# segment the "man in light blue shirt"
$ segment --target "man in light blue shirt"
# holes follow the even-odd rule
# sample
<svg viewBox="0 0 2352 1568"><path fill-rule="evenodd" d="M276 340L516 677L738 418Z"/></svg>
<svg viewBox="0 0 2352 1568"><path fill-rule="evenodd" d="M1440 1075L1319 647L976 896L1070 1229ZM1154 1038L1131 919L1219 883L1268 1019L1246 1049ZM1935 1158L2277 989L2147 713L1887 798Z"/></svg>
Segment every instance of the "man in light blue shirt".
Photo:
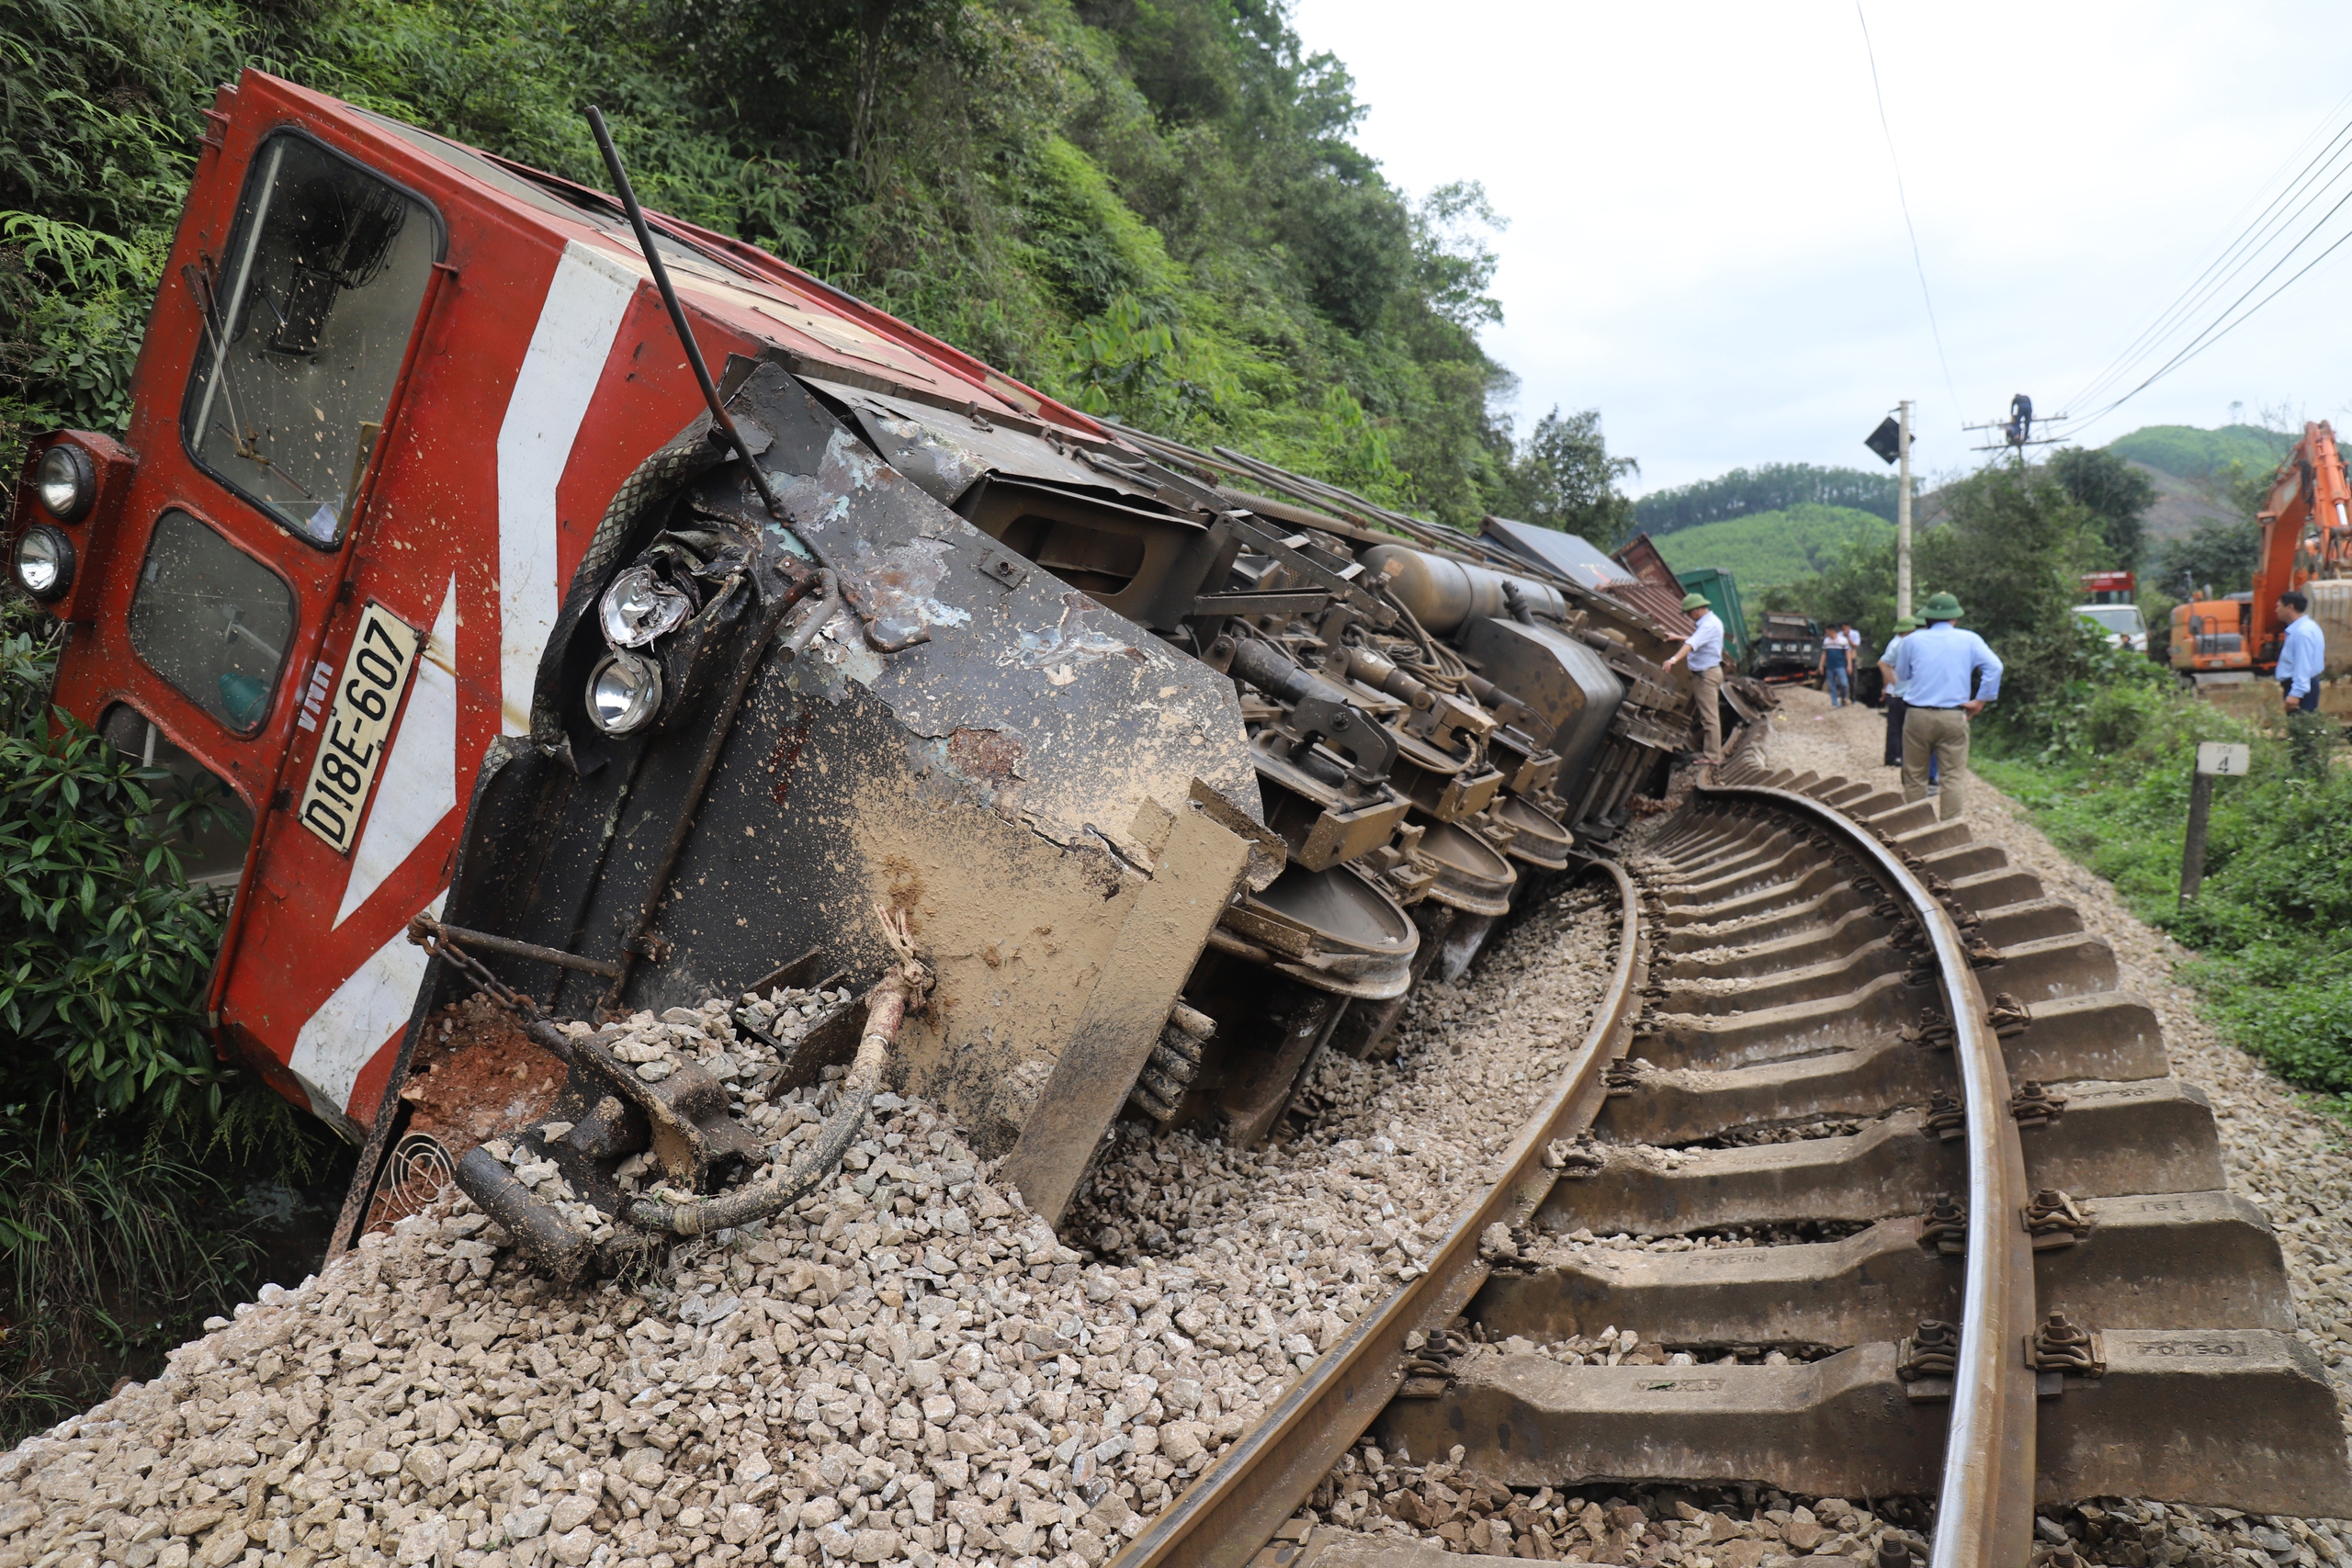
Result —
<svg viewBox="0 0 2352 1568"><path fill-rule="evenodd" d="M1918 627L1916 617L1905 615L1895 621L1894 633L1877 663L1882 676L1886 727L1883 764L1889 767L1900 767L1903 760L1902 728L1905 708L1900 680L1895 675L1894 667L1899 647L1905 637Z"/></svg>
<svg viewBox="0 0 2352 1568"><path fill-rule="evenodd" d="M2003 664L1980 637L1955 625L1963 612L1953 595L1941 592L1929 598L1920 611L1926 626L1902 638L1894 650L1894 670L1905 707L1903 738L1903 789L1906 803L1927 797L1931 762L1939 774L1939 819L1950 820L1962 815L1964 774L1969 758L1969 720L1997 696Z"/></svg>
<svg viewBox="0 0 2352 1568"><path fill-rule="evenodd" d="M1665 661L1667 670L1687 660L1691 680L1692 693L1703 735L1703 751L1698 760L1704 765L1721 761L1721 722L1719 705L1724 627L1703 595L1691 592L1681 603L1685 613L1696 613L1695 628L1681 647Z"/></svg>
<svg viewBox="0 0 2352 1568"><path fill-rule="evenodd" d="M2280 617L2287 625L2275 673L2281 687L2297 769L2314 777L2324 774L2325 734L2319 719L2319 681L2325 664L2324 635L2309 612L2309 600L2304 593L2291 590L2279 595L2278 605Z"/></svg>

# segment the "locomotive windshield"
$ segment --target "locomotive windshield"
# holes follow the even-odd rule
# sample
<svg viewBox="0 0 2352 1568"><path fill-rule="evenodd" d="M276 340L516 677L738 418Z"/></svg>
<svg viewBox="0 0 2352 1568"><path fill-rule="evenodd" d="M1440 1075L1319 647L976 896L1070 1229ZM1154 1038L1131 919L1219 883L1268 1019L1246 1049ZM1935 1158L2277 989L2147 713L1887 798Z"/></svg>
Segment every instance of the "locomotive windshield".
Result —
<svg viewBox="0 0 2352 1568"><path fill-rule="evenodd" d="M269 139L258 152L226 254L188 275L206 324L183 412L184 437L198 462L298 536L322 547L337 544L389 400L441 243L437 217L428 206L304 137L285 131Z"/></svg>
<svg viewBox="0 0 2352 1568"><path fill-rule="evenodd" d="M141 574L129 621L131 643L141 658L185 694L237 733L251 733L265 718L297 619L293 591L277 575L188 513L173 509L159 519Z"/></svg>

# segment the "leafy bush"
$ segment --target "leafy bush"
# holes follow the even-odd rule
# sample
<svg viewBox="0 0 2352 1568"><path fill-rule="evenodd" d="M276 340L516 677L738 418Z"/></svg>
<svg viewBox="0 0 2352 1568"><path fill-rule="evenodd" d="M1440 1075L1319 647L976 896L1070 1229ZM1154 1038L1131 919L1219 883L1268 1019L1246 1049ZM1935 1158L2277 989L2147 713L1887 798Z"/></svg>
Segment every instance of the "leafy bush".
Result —
<svg viewBox="0 0 2352 1568"><path fill-rule="evenodd" d="M37 634L24 630L0 640L0 671L6 671L9 723L0 736L0 1015L16 1044L0 1067L6 1106L24 1107L62 1088L78 1113L137 1114L141 1122L171 1118L190 1094L209 1094L216 1108L222 1077L198 1014L219 935L218 910L183 877L175 846L214 803L176 795L173 775L125 757L61 711L52 735Z"/></svg>
<svg viewBox="0 0 2352 1568"><path fill-rule="evenodd" d="M104 1394L114 1377L146 1374L162 1350L186 1337L202 1317L253 1289L254 1218L230 1196L232 1179L312 1180L339 1174L330 1138L253 1075L216 1061L199 1015L220 927L218 905L184 881L176 844L215 804L184 793L171 773L143 767L48 705L55 653L47 618L17 601L0 619L0 1016L14 1047L0 1061L0 1444Z"/></svg>
<svg viewBox="0 0 2352 1568"><path fill-rule="evenodd" d="M1497 509L1520 521L1575 533L1603 548L1612 547L1634 533L1634 507L1618 488L1622 479L1639 472L1637 460L1608 453L1598 409L1564 416L1556 406L1540 420L1508 467Z"/></svg>
<svg viewBox="0 0 2352 1568"><path fill-rule="evenodd" d="M2137 569L2143 552L2143 519L2159 494L2154 480L2112 450L2066 446L2050 453L2047 468L2074 501L2090 512L2106 547L2106 567L2125 570Z"/></svg>
<svg viewBox="0 0 2352 1568"><path fill-rule="evenodd" d="M2352 884L2344 876L2344 844L2352 841L2352 774L2335 767L2320 781L2297 774L2285 744L2172 687L2164 671L2140 659L2093 658L2083 685L2028 727L2042 739L2029 742L2024 727L1993 736L1979 764L1987 778L2019 799L2060 847L2110 881L2135 912L2200 953L2181 970L2224 1037L2258 1056L2292 1085L2335 1095L2352 1095ZM2177 901L2195 748L2207 740L2244 741L2253 748L2253 768L2246 777L2216 781L2209 824L2206 870L2197 900L2184 909Z"/></svg>

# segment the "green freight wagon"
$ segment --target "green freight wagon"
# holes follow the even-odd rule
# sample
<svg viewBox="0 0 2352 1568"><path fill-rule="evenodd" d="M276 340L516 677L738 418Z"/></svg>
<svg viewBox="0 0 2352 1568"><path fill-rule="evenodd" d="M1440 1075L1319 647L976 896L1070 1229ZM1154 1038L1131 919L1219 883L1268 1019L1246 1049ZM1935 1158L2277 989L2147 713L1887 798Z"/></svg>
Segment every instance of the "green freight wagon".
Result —
<svg viewBox="0 0 2352 1568"><path fill-rule="evenodd" d="M1744 670L1747 663L1751 642L1736 581L1732 572L1714 568L1702 568L1678 573L1677 578L1687 592L1691 591L1704 595L1725 628L1725 659L1734 669Z"/></svg>

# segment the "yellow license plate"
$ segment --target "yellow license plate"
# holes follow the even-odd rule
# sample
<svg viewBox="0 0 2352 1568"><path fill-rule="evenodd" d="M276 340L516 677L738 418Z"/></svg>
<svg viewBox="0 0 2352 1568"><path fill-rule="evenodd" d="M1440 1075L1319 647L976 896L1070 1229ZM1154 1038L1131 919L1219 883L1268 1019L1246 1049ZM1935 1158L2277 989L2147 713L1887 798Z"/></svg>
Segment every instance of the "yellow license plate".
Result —
<svg viewBox="0 0 2352 1568"><path fill-rule="evenodd" d="M406 684L414 667L422 635L372 602L363 608L357 632L345 660L328 721L309 776L299 816L304 825L340 853L349 854L376 781Z"/></svg>

